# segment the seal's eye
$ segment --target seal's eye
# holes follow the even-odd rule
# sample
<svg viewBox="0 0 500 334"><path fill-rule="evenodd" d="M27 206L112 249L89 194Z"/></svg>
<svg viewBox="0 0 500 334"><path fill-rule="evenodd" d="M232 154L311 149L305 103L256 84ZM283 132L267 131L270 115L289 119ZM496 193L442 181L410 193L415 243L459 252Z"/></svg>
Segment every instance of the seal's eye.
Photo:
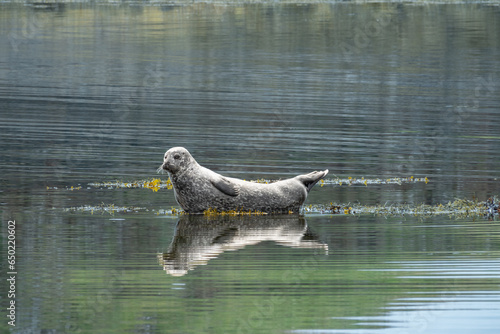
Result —
<svg viewBox="0 0 500 334"><path fill-rule="evenodd" d="M175 154L174 157L175 160L179 160L181 158L180 154Z"/></svg>

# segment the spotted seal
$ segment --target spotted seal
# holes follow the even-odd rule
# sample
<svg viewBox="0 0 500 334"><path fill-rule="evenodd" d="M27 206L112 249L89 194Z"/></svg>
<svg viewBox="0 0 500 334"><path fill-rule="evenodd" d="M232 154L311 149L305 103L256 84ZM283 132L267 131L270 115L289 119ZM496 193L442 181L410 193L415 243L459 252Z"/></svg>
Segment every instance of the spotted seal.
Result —
<svg viewBox="0 0 500 334"><path fill-rule="evenodd" d="M312 187L320 180L327 175L328 170L316 171L291 178L267 184L245 181L240 179L223 176L198 164L186 148L180 147L170 148L165 154L163 163L157 171L167 170L174 188L176 200L185 212L197 214L207 210L228 211L246 211L270 213L298 213Z"/></svg>

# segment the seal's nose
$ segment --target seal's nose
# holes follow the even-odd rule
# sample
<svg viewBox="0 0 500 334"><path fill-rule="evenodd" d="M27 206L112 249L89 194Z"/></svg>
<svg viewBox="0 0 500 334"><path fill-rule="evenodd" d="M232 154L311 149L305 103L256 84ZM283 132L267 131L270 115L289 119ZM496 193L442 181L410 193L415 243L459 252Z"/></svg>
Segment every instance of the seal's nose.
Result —
<svg viewBox="0 0 500 334"><path fill-rule="evenodd" d="M164 160L162 165L161 168L165 170L167 170L168 160L168 154L167 152L164 156Z"/></svg>
<svg viewBox="0 0 500 334"><path fill-rule="evenodd" d="M171 170L172 166L171 162L168 161L168 159L165 159L161 167L163 167L161 168L168 171Z"/></svg>

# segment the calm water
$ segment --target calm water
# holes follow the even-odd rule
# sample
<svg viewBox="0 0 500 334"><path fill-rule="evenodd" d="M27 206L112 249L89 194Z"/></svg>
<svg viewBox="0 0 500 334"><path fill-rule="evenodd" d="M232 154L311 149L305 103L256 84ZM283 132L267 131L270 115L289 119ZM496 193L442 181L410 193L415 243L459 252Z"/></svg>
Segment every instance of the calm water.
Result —
<svg viewBox="0 0 500 334"><path fill-rule="evenodd" d="M460 198L485 200L500 193L500 137L498 127L500 111L500 10L497 5L479 4L438 5L333 3L298 5L242 4L233 5L205 4L179 6L71 4L54 8L36 8L19 4L0 4L0 198L2 214L2 277L7 277L7 221L16 220L16 328L9 327L4 310L0 329L17 333L499 333L500 327L500 221L478 217L379 217L368 215L318 215L267 217L179 217L158 214L158 210L177 206L171 190L104 189L88 186L92 182L145 180L153 178L166 148L185 145L200 163L226 175L248 179L288 177L313 170L329 168L331 178L429 177L429 184L315 187L307 202L313 204L358 202L364 205L391 203L438 204ZM139 209L114 213L67 211L71 207L102 205ZM1 308L9 306L9 283L1 279Z"/></svg>

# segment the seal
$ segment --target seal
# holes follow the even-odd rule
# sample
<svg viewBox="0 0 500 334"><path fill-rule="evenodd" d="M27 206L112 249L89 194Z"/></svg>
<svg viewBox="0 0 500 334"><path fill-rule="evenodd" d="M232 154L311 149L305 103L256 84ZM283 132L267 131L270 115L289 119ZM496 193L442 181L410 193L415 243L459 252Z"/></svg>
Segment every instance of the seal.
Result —
<svg viewBox="0 0 500 334"><path fill-rule="evenodd" d="M245 181L240 179L223 176L198 164L186 148L180 147L170 148L165 154L163 163L158 171L167 170L173 185L176 200L185 212L197 214L202 213L207 210L228 211L246 211L270 213L298 213L309 192L316 183L328 174L328 170L316 171L291 178L267 184Z"/></svg>

